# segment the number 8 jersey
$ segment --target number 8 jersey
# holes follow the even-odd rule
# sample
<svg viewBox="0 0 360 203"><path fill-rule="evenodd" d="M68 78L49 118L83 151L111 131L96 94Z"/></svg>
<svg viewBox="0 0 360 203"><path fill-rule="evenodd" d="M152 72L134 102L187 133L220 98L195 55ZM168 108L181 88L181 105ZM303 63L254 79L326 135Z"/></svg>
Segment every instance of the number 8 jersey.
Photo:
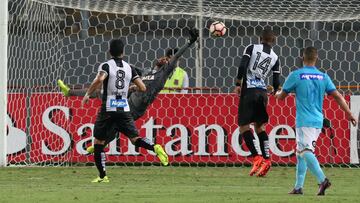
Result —
<svg viewBox="0 0 360 203"><path fill-rule="evenodd" d="M255 88L266 89L265 80L271 69L275 73L280 73L279 66L279 58L268 44L254 44L247 47L244 52L244 56L248 56L250 58L246 74L246 84L245 82L247 88Z"/></svg>
<svg viewBox="0 0 360 203"><path fill-rule="evenodd" d="M107 76L103 83L102 107L101 111L112 112L129 112L130 108L127 99L130 82L131 82L139 77L137 73L134 68L131 68L131 66L120 58L114 58L102 64L101 63L98 69L98 72L104 72Z"/></svg>

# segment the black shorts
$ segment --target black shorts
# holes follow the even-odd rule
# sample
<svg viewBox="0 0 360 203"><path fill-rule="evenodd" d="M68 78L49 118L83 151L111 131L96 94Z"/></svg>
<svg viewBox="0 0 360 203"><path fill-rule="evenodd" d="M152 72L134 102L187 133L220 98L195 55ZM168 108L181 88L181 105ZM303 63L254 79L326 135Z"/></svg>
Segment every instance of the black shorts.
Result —
<svg viewBox="0 0 360 203"><path fill-rule="evenodd" d="M136 127L132 116L130 112L108 112L102 111L100 110L97 116L94 129L94 137L99 140L107 141L109 142L113 140L120 131L122 133L129 138L133 138L138 136L138 131Z"/></svg>
<svg viewBox="0 0 360 203"><path fill-rule="evenodd" d="M268 121L268 114L266 108L268 101L267 93L265 90L259 89L247 89L245 93L240 97L238 112L238 122L239 126L246 125L253 123L261 124L269 122Z"/></svg>

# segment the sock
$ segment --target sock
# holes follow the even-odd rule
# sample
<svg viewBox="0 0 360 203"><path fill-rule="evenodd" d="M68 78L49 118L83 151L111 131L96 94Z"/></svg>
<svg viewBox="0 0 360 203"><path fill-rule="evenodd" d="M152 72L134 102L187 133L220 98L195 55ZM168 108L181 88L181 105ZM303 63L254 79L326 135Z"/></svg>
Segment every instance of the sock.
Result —
<svg viewBox="0 0 360 203"><path fill-rule="evenodd" d="M134 145L137 147L141 147L149 150L154 151L154 145L149 139L145 138L139 138L135 141Z"/></svg>
<svg viewBox="0 0 360 203"><path fill-rule="evenodd" d="M95 164L99 172L99 176L100 178L104 178L105 175L106 177L105 166L106 156L103 150L104 146L105 145L98 144L94 144L94 154Z"/></svg>
<svg viewBox="0 0 360 203"><path fill-rule="evenodd" d="M314 153L310 152L311 151L307 151L303 153L303 157L306 162L307 167L308 167L311 172L316 178L319 184L321 183L325 180L325 176L316 157L315 157Z"/></svg>
<svg viewBox="0 0 360 203"><path fill-rule="evenodd" d="M307 167L306 163L303 157L302 157L298 154L297 155L296 175L296 178L295 189L303 188L304 183L306 175Z"/></svg>
<svg viewBox="0 0 360 203"><path fill-rule="evenodd" d="M254 138L253 133L249 130L242 133L242 134L245 141L247 147L250 151L252 156L254 156L258 155L258 153L255 147L254 142Z"/></svg>
<svg viewBox="0 0 360 203"><path fill-rule="evenodd" d="M264 131L263 131L258 134L258 135L260 146L260 150L261 148L262 155L264 159L268 159L270 158L269 149L269 145L268 136L266 132Z"/></svg>

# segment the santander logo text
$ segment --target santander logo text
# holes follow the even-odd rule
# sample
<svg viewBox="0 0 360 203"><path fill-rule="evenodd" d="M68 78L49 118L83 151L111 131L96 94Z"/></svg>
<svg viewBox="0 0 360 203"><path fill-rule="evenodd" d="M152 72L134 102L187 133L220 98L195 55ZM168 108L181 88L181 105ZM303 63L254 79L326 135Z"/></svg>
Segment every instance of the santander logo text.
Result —
<svg viewBox="0 0 360 203"><path fill-rule="evenodd" d="M237 121L237 114L238 96L230 94L190 94L186 95L176 94L160 94L157 99L147 110L146 114L136 122L139 134L163 146L170 157L170 161L182 163L240 163L247 162L250 154L239 132ZM32 94L30 100L30 105L25 108L18 108L19 104L25 106L26 95L17 94L9 95L9 132L8 136L12 138L11 148L8 152L10 161L20 161L41 162L54 161L89 162L93 157L86 152L86 147L92 144L92 134L97 113L101 103L101 100L93 100L85 107L81 106L81 97L72 97L64 99L61 94ZM268 113L270 118L266 128L269 139L269 148L272 154L272 161L282 163L296 163L295 150L295 102L294 97L290 97L283 103L276 101L273 97L269 97ZM142 149L137 149L124 135L120 135L119 139L112 141L106 151L109 162L157 162L153 152ZM331 143L329 137L325 134L320 136L316 150L324 156L319 157L320 162L325 163L329 161L339 163L348 161L350 152L345 143L333 142L335 148L339 148L338 153L329 155L328 147ZM338 140L347 140L350 135L349 125L344 114L330 106L329 99L325 99L324 105L325 113L330 120L336 117L338 122L332 124ZM258 142L256 135L254 142Z"/></svg>

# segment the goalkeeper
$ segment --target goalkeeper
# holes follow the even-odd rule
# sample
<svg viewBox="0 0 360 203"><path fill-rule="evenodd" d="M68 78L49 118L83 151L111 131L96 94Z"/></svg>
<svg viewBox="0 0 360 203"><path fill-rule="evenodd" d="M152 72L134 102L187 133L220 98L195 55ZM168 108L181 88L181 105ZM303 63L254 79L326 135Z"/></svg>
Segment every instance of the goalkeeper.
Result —
<svg viewBox="0 0 360 203"><path fill-rule="evenodd" d="M146 86L146 91L144 92L139 91L133 86L130 87L131 92L128 97L128 102L131 112L133 119L136 120L145 114L148 107L155 99L158 94L164 87L166 81L175 69L177 65L177 61L188 48L198 39L199 33L197 29L193 28L194 29L189 30L189 41L178 50L171 58L163 57L158 60L155 67L148 73L141 77ZM70 90L70 88L60 80L58 80L58 85L64 96L84 96L86 92L86 89L76 90ZM93 148L92 146L87 149L88 153L93 153ZM91 95L91 97L96 97L100 96L99 90L95 95ZM105 145L111 141L113 140L107 140Z"/></svg>

